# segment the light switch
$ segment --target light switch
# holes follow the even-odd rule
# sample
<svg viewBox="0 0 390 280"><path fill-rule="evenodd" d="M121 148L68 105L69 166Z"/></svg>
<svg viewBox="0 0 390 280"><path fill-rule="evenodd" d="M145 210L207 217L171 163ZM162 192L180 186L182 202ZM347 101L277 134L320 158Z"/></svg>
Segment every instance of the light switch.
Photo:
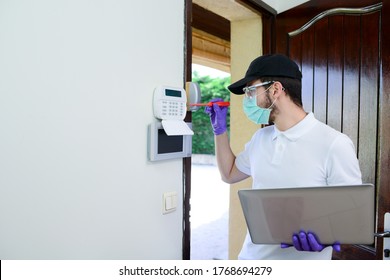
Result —
<svg viewBox="0 0 390 280"><path fill-rule="evenodd" d="M177 192L168 192L163 194L163 214L166 214L175 211L177 207Z"/></svg>
<svg viewBox="0 0 390 280"><path fill-rule="evenodd" d="M165 210L168 211L173 209L174 208L173 203L173 199L172 199L173 197L172 196L168 196L167 198L166 196L165 203Z"/></svg>

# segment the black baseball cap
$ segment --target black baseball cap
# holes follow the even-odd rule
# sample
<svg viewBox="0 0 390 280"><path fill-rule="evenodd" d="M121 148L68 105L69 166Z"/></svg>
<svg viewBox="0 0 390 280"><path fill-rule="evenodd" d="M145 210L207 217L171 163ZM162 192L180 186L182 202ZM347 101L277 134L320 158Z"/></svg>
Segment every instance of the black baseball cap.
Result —
<svg viewBox="0 0 390 280"><path fill-rule="evenodd" d="M279 54L270 54L261 56L252 61L245 75L245 77L227 87L233 93L239 95L244 94L243 89L250 82L257 79L264 77L285 77L302 80L302 75L297 64L285 55Z"/></svg>

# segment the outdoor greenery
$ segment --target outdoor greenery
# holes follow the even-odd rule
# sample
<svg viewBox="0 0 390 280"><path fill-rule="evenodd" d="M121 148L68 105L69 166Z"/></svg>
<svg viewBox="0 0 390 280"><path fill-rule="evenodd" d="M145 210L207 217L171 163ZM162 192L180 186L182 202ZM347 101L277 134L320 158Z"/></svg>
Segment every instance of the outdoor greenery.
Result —
<svg viewBox="0 0 390 280"><path fill-rule="evenodd" d="M192 152L195 154L215 154L214 147L214 136L210 122L209 116L204 113L204 107L202 107L197 111L192 113L192 122L194 134L193 139L193 148ZM212 78L209 76L201 76L195 71L192 75L192 81L198 83L200 87L202 95L201 103L206 103L215 98L221 98L225 101L230 101L230 94L227 87L230 83L230 77L220 78ZM228 132L229 134L230 120L230 111L229 109L227 119Z"/></svg>

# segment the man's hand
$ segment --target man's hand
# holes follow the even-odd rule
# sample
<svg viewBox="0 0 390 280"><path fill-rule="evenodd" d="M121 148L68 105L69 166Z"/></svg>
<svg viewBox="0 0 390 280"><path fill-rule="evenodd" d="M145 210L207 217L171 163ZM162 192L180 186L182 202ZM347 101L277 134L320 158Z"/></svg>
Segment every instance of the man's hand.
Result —
<svg viewBox="0 0 390 280"><path fill-rule="evenodd" d="M215 104L211 105L213 106L207 106L205 109L205 113L209 115L211 124L215 135L219 135L223 133L227 130L227 126L226 119L228 107L226 106L221 107L217 104L214 103L216 102L223 101L223 99L221 98L217 98L210 101Z"/></svg>
<svg viewBox="0 0 390 280"><path fill-rule="evenodd" d="M305 233L307 232L301 231L300 230L299 234L293 234L292 237L292 243L296 250L300 251L319 252L323 250L327 245L324 245L320 243L315 233L311 232ZM339 242L335 242L332 246L335 251L340 252L341 248ZM280 248L287 248L293 246L291 245L282 243Z"/></svg>

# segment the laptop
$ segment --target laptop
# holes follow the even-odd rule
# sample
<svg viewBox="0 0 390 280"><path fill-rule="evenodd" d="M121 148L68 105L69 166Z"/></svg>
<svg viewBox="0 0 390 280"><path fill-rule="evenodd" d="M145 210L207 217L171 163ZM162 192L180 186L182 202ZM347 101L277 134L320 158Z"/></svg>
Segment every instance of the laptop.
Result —
<svg viewBox="0 0 390 280"><path fill-rule="evenodd" d="M253 189L239 190L238 194L252 242L256 244L269 244L292 243L292 234L297 233L301 230L314 232L322 244L332 244L337 241L343 244L372 244L374 240L375 202L375 187L371 184L364 184L360 185L291 188L261 189Z"/></svg>

